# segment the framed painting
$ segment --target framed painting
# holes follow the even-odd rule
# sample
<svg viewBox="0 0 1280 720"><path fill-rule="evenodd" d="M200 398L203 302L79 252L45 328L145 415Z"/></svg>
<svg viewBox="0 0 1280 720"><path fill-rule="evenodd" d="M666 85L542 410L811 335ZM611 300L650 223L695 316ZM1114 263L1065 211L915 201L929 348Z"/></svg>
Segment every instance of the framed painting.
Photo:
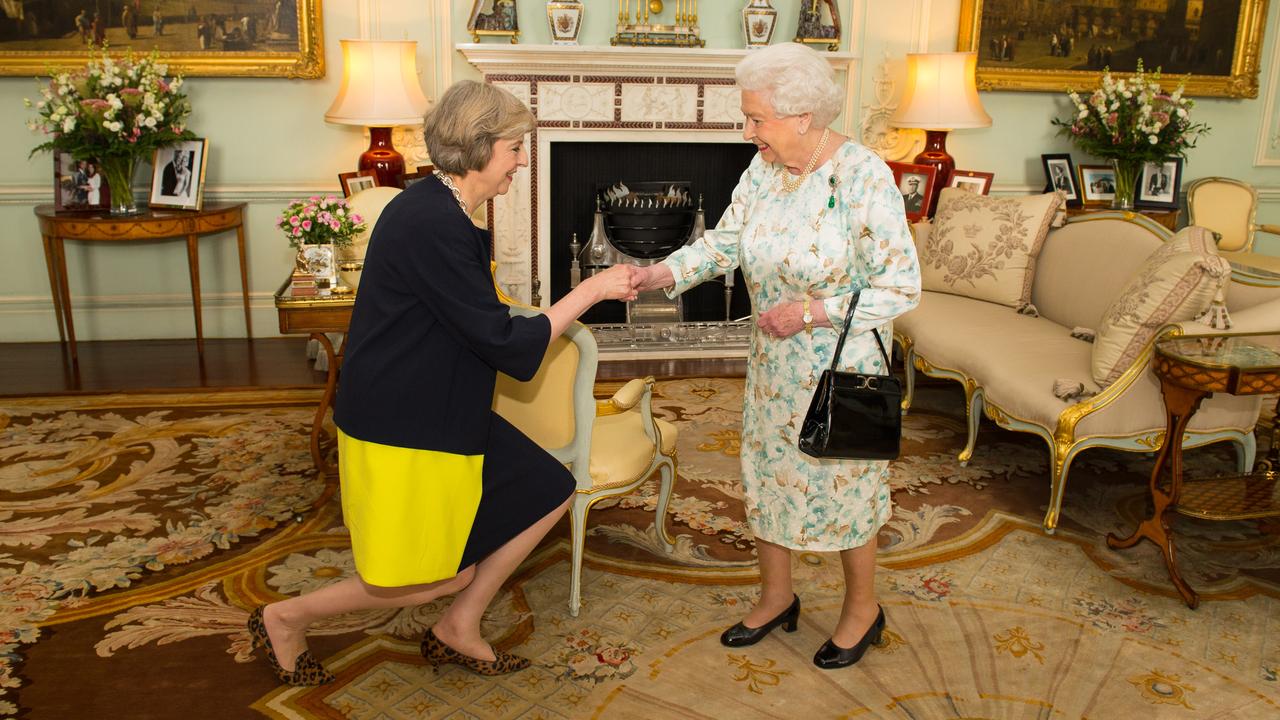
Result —
<svg viewBox="0 0 1280 720"><path fill-rule="evenodd" d="M1172 157L1163 161L1145 163L1138 182L1136 197L1136 203L1139 207L1174 210L1178 208L1180 200L1183 168L1183 159L1176 157Z"/></svg>
<svg viewBox="0 0 1280 720"><path fill-rule="evenodd" d="M1078 168L1079 174L1079 187L1084 207L1100 207L1109 206L1115 198L1115 169L1110 165L1080 164Z"/></svg>
<svg viewBox="0 0 1280 720"><path fill-rule="evenodd" d="M957 50L978 53L977 80L979 90L1067 91L1092 89L1099 81L1101 69L1108 68L1121 78L1134 71L1140 59L1147 71L1160 70L1169 84L1186 77L1186 95L1257 98L1259 65L1266 17L1267 0L1197 0L1158 2L1121 2L1094 0L1070 3L1016 0L962 0Z"/></svg>
<svg viewBox="0 0 1280 720"><path fill-rule="evenodd" d="M961 189L979 195L988 195L994 178L994 173L956 169L952 171L947 186Z"/></svg>
<svg viewBox="0 0 1280 720"><path fill-rule="evenodd" d="M1082 206L1082 198L1079 188L1074 165L1069 154L1045 154L1041 156L1046 179L1046 193L1055 191L1062 192L1068 207L1077 208Z"/></svg>
<svg viewBox="0 0 1280 720"><path fill-rule="evenodd" d="M321 0L189 0L185 2L146 2L127 0L120 2L4 2L8 15L0 14L0 76L46 76L51 69L71 69L88 63L90 46L108 46L112 52L146 54L156 50L169 67L170 73L186 76L222 76L319 78L324 76Z"/></svg>
<svg viewBox="0 0 1280 720"><path fill-rule="evenodd" d="M927 218L929 210L929 199L932 195L937 171L936 167L929 165L894 162L889 162L888 165L893 172L896 185L903 198L905 214L909 222L917 222Z"/></svg>

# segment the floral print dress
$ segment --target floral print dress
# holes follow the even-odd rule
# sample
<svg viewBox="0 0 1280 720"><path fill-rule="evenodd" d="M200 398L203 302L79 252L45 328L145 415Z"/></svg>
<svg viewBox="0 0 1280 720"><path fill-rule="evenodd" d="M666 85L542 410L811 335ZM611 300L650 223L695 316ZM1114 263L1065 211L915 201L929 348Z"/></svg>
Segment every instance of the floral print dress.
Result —
<svg viewBox="0 0 1280 720"><path fill-rule="evenodd" d="M848 140L793 193L782 189L785 168L756 156L733 192L731 204L714 230L664 260L677 282L668 292L673 296L703 281L741 267L751 297L754 316L781 304L802 301L805 296L822 304L833 326L841 327L855 291L862 290L839 366L863 372L887 372L871 330L877 328L888 350L892 335L891 319L917 305L920 293L919 265L898 189L887 166L867 148ZM818 326L783 339L766 335L756 326L752 335L745 391L741 451L742 478L748 523L757 538L789 548L816 551L844 550L865 545L891 515L887 461L815 459L798 451L798 432L822 370L830 365L839 330Z"/></svg>

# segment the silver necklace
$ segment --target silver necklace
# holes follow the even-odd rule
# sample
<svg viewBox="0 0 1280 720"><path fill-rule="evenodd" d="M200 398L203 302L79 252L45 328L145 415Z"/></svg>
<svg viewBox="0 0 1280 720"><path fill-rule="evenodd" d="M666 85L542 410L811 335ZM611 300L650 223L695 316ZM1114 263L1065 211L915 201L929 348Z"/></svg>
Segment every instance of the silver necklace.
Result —
<svg viewBox="0 0 1280 720"><path fill-rule="evenodd" d="M436 170L433 174L438 179L449 189L465 215L469 215L467 207L458 188L450 177L442 171Z"/></svg>

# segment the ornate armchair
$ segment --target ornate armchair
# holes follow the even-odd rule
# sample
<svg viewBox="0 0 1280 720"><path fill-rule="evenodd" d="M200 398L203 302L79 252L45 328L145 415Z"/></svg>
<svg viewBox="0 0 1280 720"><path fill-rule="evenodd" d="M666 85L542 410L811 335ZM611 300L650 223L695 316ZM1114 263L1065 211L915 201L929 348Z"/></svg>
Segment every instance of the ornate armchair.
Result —
<svg viewBox="0 0 1280 720"><path fill-rule="evenodd" d="M1265 274L1280 275L1280 257L1255 253L1253 249L1256 233L1263 232L1280 236L1280 226L1256 224L1257 192L1252 186L1241 181L1222 177L1199 178L1188 185L1187 196L1189 224L1207 227L1219 235L1218 246L1221 255L1232 263L1237 281L1255 284L1268 284Z"/></svg>
<svg viewBox="0 0 1280 720"><path fill-rule="evenodd" d="M655 522L656 538L668 553L675 547L664 522L677 469L676 426L654 417L651 410L653 377L630 380L609 399L597 402L593 394L598 356L596 342L586 326L575 322L561 337L553 341L535 377L525 384L499 373L493 409L571 469L577 485L570 510L572 555L569 606L571 615L578 616L581 604L581 577L588 511L600 500L632 492L657 471L661 475ZM511 314L528 316L539 313L536 309L512 305Z"/></svg>

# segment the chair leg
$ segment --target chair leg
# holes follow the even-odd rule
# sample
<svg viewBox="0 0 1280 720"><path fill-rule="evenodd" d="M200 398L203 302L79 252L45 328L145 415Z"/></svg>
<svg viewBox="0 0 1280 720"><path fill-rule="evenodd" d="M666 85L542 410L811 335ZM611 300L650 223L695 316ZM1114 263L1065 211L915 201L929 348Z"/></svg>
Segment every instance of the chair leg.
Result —
<svg viewBox="0 0 1280 720"><path fill-rule="evenodd" d="M1063 451L1055 447L1054 443L1050 441L1051 467L1051 495L1043 526L1047 534L1054 534L1059 520L1066 479L1070 465L1076 453L1074 446Z"/></svg>
<svg viewBox="0 0 1280 720"><path fill-rule="evenodd" d="M1251 432L1238 439L1233 439L1232 442L1236 449L1238 465L1238 473L1243 474L1250 473L1253 469L1256 458L1257 441L1255 432Z"/></svg>
<svg viewBox="0 0 1280 720"><path fill-rule="evenodd" d="M586 516L589 511L591 503L587 497L575 493L570 509L571 535L571 582L569 602L570 615L576 618L579 614L581 603L581 575L585 541L585 534Z"/></svg>
<svg viewBox="0 0 1280 720"><path fill-rule="evenodd" d="M904 349L903 361L905 385L905 392L902 402L902 413L907 415L914 398L915 372L914 361L915 354L913 347L909 347Z"/></svg>
<svg viewBox="0 0 1280 720"><path fill-rule="evenodd" d="M663 545L665 551L671 553L674 549L674 540L667 528L667 514L676 474L676 458L663 458L659 465L660 477L660 485L655 518L657 538Z"/></svg>
<svg viewBox="0 0 1280 720"><path fill-rule="evenodd" d="M983 391L979 388L971 389L966 383L967 404L966 416L967 424L967 438L965 447L958 456L960 466L967 466L974 452L979 428L983 412Z"/></svg>

